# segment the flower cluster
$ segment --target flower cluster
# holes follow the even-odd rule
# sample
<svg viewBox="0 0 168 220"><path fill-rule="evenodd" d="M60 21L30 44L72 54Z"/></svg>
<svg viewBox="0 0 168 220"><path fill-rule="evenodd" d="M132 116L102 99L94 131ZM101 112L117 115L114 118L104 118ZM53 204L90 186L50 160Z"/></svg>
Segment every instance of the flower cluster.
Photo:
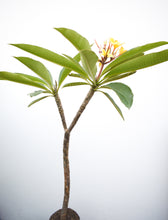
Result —
<svg viewBox="0 0 168 220"><path fill-rule="evenodd" d="M110 62L114 59L119 56L126 51L123 47L123 43L121 43L116 40L112 38L110 38L108 42L106 40L104 43L103 47L99 46L96 40L95 42L96 44L99 49L100 59L99 61L101 66L101 64L106 64Z"/></svg>

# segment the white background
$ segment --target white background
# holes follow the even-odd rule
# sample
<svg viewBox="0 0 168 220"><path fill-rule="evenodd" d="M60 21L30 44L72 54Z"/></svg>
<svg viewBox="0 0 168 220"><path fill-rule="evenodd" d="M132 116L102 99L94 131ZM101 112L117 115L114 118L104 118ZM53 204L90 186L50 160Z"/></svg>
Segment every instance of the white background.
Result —
<svg viewBox="0 0 168 220"><path fill-rule="evenodd" d="M82 220L167 220L167 203L168 135L168 95L167 91L168 69L168 63L164 63L154 67L139 71L134 75L121 81L132 87L134 95L133 107L128 111L113 94L125 117L124 122L108 100L100 94L95 95L72 132L70 145L71 179L71 190L70 207L78 212ZM61 208L63 195L62 141L63 137L63 130L56 106L52 98L47 99L29 108L26 107L32 100L27 94L35 90L31 87L9 82L1 82L0 87L0 220L47 220L52 213ZM33 74L26 67L13 58L13 56L27 56L28 54L18 49L8 45L8 43L28 43L42 46L57 52L73 55L77 52L53 27L66 27L74 29L85 36L92 44L95 38L99 43L111 36L125 43L126 49L152 42L168 40L167 22L168 17L166 0L154 1L150 0L142 1L137 0L127 1L122 0L116 1L72 1L8 0L1 0L0 5L0 70ZM67 88L60 92L68 123L71 121L89 88L80 87L71 89ZM57 79L61 68L53 64L43 61L52 73L53 78Z"/></svg>

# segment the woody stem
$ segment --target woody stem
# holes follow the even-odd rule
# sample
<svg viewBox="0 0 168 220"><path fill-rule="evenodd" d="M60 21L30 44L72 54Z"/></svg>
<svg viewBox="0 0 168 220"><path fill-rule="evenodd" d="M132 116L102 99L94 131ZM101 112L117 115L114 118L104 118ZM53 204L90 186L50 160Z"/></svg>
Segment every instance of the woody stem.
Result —
<svg viewBox="0 0 168 220"><path fill-rule="evenodd" d="M101 66L99 73L96 78L97 81L100 77L102 72L102 71L104 67L104 61L103 63L102 61Z"/></svg>
<svg viewBox="0 0 168 220"><path fill-rule="evenodd" d="M79 109L70 125L68 130L69 130L70 133L76 124L82 113L86 107L90 100L94 94L95 90L92 88L91 88L88 93L82 104Z"/></svg>
<svg viewBox="0 0 168 220"><path fill-rule="evenodd" d="M61 216L60 220L66 220L67 218L67 213L69 200L70 192L70 175L69 158L69 144L70 134L68 130L68 128L65 132L64 136L63 149L63 157L64 173L64 198L61 212Z"/></svg>
<svg viewBox="0 0 168 220"><path fill-rule="evenodd" d="M69 201L70 193L70 175L69 158L69 147L70 133L76 124L87 105L94 94L94 92L95 92L93 88L91 88L83 102L75 116L70 125L68 129L65 130L64 139L63 149L63 153L64 175L64 199L62 208L61 212L61 216L60 220L66 220L67 216L68 205Z"/></svg>
<svg viewBox="0 0 168 220"><path fill-rule="evenodd" d="M54 96L58 109L61 119L64 130L68 129L67 128L66 119L65 120L64 110L62 106L62 104L60 98L58 94L57 88L55 88L54 91Z"/></svg>

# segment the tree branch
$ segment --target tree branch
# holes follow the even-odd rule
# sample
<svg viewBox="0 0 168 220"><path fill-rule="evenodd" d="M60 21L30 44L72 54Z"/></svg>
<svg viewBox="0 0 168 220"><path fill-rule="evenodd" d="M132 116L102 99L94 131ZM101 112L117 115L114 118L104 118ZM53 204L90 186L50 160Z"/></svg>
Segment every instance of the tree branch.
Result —
<svg viewBox="0 0 168 220"><path fill-rule="evenodd" d="M90 100L94 94L94 92L95 92L93 88L91 88L88 93L82 104L79 109L76 115L70 125L68 129L69 133L70 133L76 124L82 113L86 107Z"/></svg>
<svg viewBox="0 0 168 220"><path fill-rule="evenodd" d="M62 106L61 101L59 97L57 87L57 83L55 87L54 94L55 100L57 105L65 133L64 134L63 152L63 156L64 174L64 197L62 209L61 208L60 220L66 220L67 218L68 206L70 194L70 176L69 157L69 147L70 133L76 124L80 117L82 113L86 107L93 95L95 91L94 88L91 88L75 116L70 125L68 129L67 126L65 118L64 111Z"/></svg>
<svg viewBox="0 0 168 220"><path fill-rule="evenodd" d="M60 98L58 94L57 88L55 88L54 93L55 100L57 105L58 109L60 115L64 130L67 130L67 126L65 117L64 112Z"/></svg>

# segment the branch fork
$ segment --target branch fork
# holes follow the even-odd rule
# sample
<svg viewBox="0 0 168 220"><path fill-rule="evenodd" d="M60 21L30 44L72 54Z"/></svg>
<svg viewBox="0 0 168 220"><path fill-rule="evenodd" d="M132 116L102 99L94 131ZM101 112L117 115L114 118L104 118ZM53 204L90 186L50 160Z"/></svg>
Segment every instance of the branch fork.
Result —
<svg viewBox="0 0 168 220"><path fill-rule="evenodd" d="M74 211L68 208L69 199L70 195L70 176L69 157L69 146L70 136L71 132L78 121L81 115L94 94L95 90L91 87L88 93L80 107L74 118L71 123L69 127L67 127L64 111L58 92L57 87L57 83L54 91L54 95L57 106L61 119L64 130L63 152L63 156L64 176L64 198L63 202L62 209L56 212L54 217L51 216L50 220L58 220L56 219L64 220L68 220L68 217L69 213L73 213L74 215ZM76 216L78 216L74 218L74 220L78 220L80 218L79 217L76 212ZM58 217L58 218L56 217L57 215Z"/></svg>

